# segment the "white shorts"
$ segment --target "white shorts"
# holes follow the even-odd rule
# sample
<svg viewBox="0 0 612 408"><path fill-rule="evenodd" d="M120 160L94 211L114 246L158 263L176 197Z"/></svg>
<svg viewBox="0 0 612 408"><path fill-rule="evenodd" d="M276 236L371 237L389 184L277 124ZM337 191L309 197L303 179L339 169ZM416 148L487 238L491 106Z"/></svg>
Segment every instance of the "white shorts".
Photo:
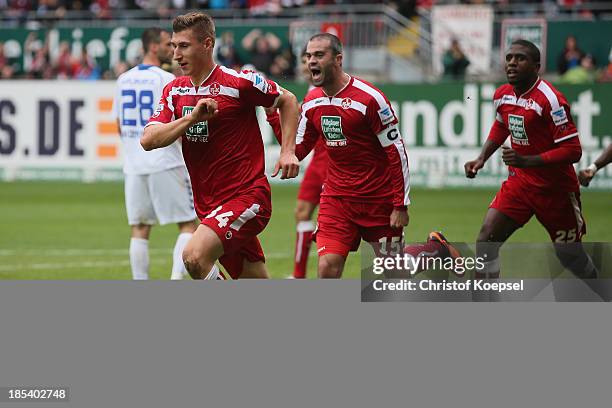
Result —
<svg viewBox="0 0 612 408"><path fill-rule="evenodd" d="M128 221L129 225L136 225L141 224L152 225L158 223L162 225L173 223L186 222L196 219L193 200L193 195L189 176L186 168L182 166L151 174L141 175L125 175L125 197Z"/></svg>

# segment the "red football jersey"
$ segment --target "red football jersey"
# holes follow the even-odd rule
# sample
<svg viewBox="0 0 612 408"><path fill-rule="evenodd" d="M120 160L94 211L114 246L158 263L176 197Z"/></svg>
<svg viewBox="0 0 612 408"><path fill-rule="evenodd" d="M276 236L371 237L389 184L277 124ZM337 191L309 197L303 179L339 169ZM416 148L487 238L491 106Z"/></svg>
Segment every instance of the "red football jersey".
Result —
<svg viewBox="0 0 612 408"><path fill-rule="evenodd" d="M510 135L512 147L520 155L538 155L557 147L559 143L578 136L578 132L570 113L570 108L566 98L547 81L538 79L532 88L523 94L517 97L512 86L508 83L495 90L494 102L496 109L496 119L488 137L500 144ZM571 163L559 163L540 167L520 168L510 167L509 172L516 175L525 185L541 189L568 191L578 191L579 187L574 168Z"/></svg>
<svg viewBox="0 0 612 408"><path fill-rule="evenodd" d="M166 85L156 111L149 121L147 126L157 123L168 123L191 112L200 98L212 98L217 101L219 113L214 119L196 124L189 128L182 138L182 148L185 161L191 178L197 214L200 218L221 204L255 187L264 187L269 190L269 184L265 175L265 164L262 138L256 116L256 106L270 107L274 105L282 92L275 82L266 79L259 73L247 71L239 72L217 65L200 86L194 86L189 76L179 77Z"/></svg>
<svg viewBox="0 0 612 408"><path fill-rule="evenodd" d="M321 88L315 88L308 92L303 103L296 141L296 154L300 160L310 151L318 140L322 138L329 157L328 173L322 195L340 197L355 201L391 201L397 207L409 205L409 175L408 158L398 126L398 121L389 102L382 92L370 84L356 77L351 77L346 87L332 97L327 96Z"/></svg>

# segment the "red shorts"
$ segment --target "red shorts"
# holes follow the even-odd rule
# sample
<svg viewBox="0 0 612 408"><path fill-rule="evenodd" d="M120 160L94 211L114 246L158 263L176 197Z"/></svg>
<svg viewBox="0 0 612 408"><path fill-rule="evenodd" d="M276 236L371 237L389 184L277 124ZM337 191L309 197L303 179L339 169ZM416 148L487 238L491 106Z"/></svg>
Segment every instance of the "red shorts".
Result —
<svg viewBox="0 0 612 408"><path fill-rule="evenodd" d="M383 244L392 243L400 243L403 239L403 228L393 228L389 226L390 216L394 206L390 203L351 202L337 197L324 196L321 201L315 235L319 256L331 253L346 257L350 251L357 251L362 237L366 242Z"/></svg>
<svg viewBox="0 0 612 408"><path fill-rule="evenodd" d="M580 192L533 191L535 189L527 188L519 181L512 178L504 182L489 207L494 208L506 215L522 226L534 215L548 232L553 242L580 242L586 231L586 224L581 212Z"/></svg>
<svg viewBox="0 0 612 408"><path fill-rule="evenodd" d="M237 279L242 272L243 261L256 262L260 261L265 262L265 257L257 236L262 231L268 223L271 215L271 199L269 189L258 188L226 202L209 213L201 222L213 230L223 243L224 254L219 260L232 278Z"/></svg>
<svg viewBox="0 0 612 408"><path fill-rule="evenodd" d="M319 204L324 181L327 175L328 161L328 156L325 151L321 152L315 150L312 160L307 168L300 186L298 194L298 199L315 204Z"/></svg>

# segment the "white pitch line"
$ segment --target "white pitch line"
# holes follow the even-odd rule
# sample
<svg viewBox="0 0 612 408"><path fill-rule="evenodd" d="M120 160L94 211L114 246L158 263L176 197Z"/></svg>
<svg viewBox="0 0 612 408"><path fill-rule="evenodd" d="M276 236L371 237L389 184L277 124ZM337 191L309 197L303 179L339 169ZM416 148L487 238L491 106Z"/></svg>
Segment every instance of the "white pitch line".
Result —
<svg viewBox="0 0 612 408"><path fill-rule="evenodd" d="M65 269L80 268L84 269L89 268L100 268L118 266L129 266L129 260L123 260L125 261L106 262L102 261L98 262L84 261L86 262L60 263L38 263L26 264L4 265L0 265L0 271L27 270L38 270L61 269ZM152 260L150 264L156 264L165 263L162 260Z"/></svg>
<svg viewBox="0 0 612 408"><path fill-rule="evenodd" d="M86 261L62 263L34 263L4 264L0 266L0 271L33 270L44 270L67 269L71 269L78 268L82 269L103 268L122 266L129 266L129 260L119 260L117 261ZM291 254L281 253L272 253L270 254L266 254L266 259L276 259L291 258ZM165 263L165 260L157 259L151 259L150 264L158 264ZM313 252L310 257L316 256Z"/></svg>
<svg viewBox="0 0 612 408"><path fill-rule="evenodd" d="M29 256L33 255L48 256L93 256L100 255L98 256L118 255L128 255L129 251L128 249L46 249L36 250L32 249L18 250L12 249L10 250L0 250L0 256L11 256L20 255ZM149 253L158 253L169 254L173 251L169 249L157 249L153 248L149 249Z"/></svg>
<svg viewBox="0 0 612 408"><path fill-rule="evenodd" d="M16 256L20 255L27 256L108 256L112 255L117 256L129 256L129 249L48 249L36 250L32 249L20 250L8 249L10 250L0 250L0 256ZM275 259L279 259L293 256L289 253L282 253L278 252L272 253L267 253L264 251L266 258ZM171 254L173 250L167 249L157 249L153 248L148 250L150 254Z"/></svg>

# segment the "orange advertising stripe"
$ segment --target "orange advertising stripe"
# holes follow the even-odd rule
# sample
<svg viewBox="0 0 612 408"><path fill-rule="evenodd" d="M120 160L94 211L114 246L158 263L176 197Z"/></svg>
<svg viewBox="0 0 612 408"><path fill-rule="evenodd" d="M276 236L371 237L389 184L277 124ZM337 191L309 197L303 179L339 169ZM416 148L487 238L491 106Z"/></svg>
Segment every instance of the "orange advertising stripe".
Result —
<svg viewBox="0 0 612 408"><path fill-rule="evenodd" d="M112 122L102 121L97 123L97 127L98 133L102 135L118 135L119 131L116 122Z"/></svg>
<svg viewBox="0 0 612 408"><path fill-rule="evenodd" d="M98 100L98 110L102 112L109 112L112 110L113 100L109 98L102 98Z"/></svg>
<svg viewBox="0 0 612 408"><path fill-rule="evenodd" d="M117 157L117 146L113 145L99 145L97 148L97 153L98 157L103 158L112 158Z"/></svg>

